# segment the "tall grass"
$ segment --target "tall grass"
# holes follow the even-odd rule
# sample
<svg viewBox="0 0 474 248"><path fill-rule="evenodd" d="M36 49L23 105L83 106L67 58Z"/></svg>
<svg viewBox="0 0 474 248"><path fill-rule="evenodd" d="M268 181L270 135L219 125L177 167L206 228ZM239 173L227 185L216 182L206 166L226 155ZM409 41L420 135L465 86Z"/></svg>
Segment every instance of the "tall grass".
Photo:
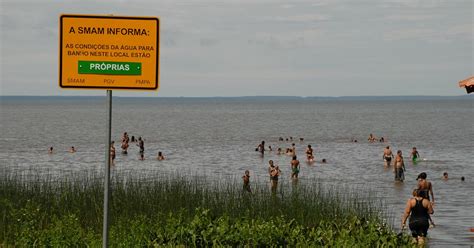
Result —
<svg viewBox="0 0 474 248"><path fill-rule="evenodd" d="M337 228L350 224L347 220L355 220L359 222L376 223L380 228L389 229L383 222L384 214L379 210L384 208L381 203L366 196L362 198L347 188L325 188L318 182L293 184L281 183L276 193L272 193L267 184L254 184L251 193L243 191L241 182L231 178L225 180L213 181L199 176L169 175L157 175L152 181L146 176L124 174L113 176L111 183L110 219L112 227L131 225L129 221L141 220L151 226L158 224L165 225L168 218L178 218L180 223L192 223L205 210L206 217L211 221L226 216L230 222L255 219L271 222L277 218L309 228L319 226L323 223L331 223ZM57 181L50 178L25 178L13 173L6 173L0 177L0 207L2 211L0 222L0 244L13 244L30 229L23 226L28 225L41 230L49 230L58 220L83 231L82 237L90 236L90 239L99 240L102 229L103 203L103 181L99 174L85 173Z"/></svg>

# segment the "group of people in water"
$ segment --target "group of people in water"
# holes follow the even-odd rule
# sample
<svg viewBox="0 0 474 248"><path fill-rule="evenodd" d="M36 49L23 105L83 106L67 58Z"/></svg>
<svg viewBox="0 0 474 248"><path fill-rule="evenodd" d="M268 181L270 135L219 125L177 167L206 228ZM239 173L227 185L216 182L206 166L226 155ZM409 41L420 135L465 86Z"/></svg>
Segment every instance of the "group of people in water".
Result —
<svg viewBox="0 0 474 248"><path fill-rule="evenodd" d="M139 149L139 160L144 160L145 158L144 154L145 150L145 146L144 139L140 137L139 136L137 140L134 135L130 138L127 132L124 132L121 138L121 147L120 145L122 155L127 155L130 144L128 143L136 143L136 145ZM115 141L111 141L110 148L109 147L110 153L110 159L111 165L114 165L115 163L116 154ZM165 159L164 155L160 150L157 155L156 159L160 161ZM74 153L77 151L75 147L71 146L69 150L70 153ZM49 155L54 153L54 149L51 145L48 150Z"/></svg>
<svg viewBox="0 0 474 248"><path fill-rule="evenodd" d="M391 166L391 162L393 158L394 160L393 167L393 171L395 176L395 180L398 181L403 182L405 178L404 176L404 172L406 171L404 159L401 150L398 150L396 155L394 155L389 145L384 148L382 159L383 157L384 165L387 169ZM416 147L413 147L410 155L413 163L416 163L420 155L419 154Z"/></svg>
<svg viewBox="0 0 474 248"><path fill-rule="evenodd" d="M291 171L291 179L297 180L300 170L300 161L297 159L296 144L291 142L291 146L286 148L284 150L279 146L276 151L276 155L286 155L291 157L290 165ZM273 160L269 160L268 174L270 178L272 192L276 191L278 184L278 179L281 174L281 171L278 165L275 165ZM306 162L310 165L316 162L312 146L309 143L305 151L306 158ZM254 150L260 153L263 158L266 151L272 152L273 150L272 146L265 147L265 141L260 142ZM251 192L250 185L250 173L247 169L242 177L243 181L243 187L245 191ZM278 139L280 142L285 141L293 141L293 136L285 139L281 137ZM322 158L321 163L327 163L327 159ZM299 138L300 143L304 141L304 138Z"/></svg>
<svg viewBox="0 0 474 248"><path fill-rule="evenodd" d="M424 244L427 234L429 228L435 226L431 216L434 212L435 199L434 196L432 183L427 180L427 172L422 172L416 177L417 185L412 193L412 197L408 200L402 217L401 226L402 230L406 229L406 222L409 217L409 227L415 243L422 245ZM383 159L385 168L390 168L393 164L393 169L395 181L399 182L403 182L405 178L404 173L406 171L404 159L401 150L398 150L396 156L392 152L389 146L385 146L383 153ZM410 154L411 161L415 165L419 159L420 155L416 147L413 147ZM442 180L448 180L448 173L444 172L442 176ZM461 176L461 181L465 181L465 178ZM392 165L392 159L394 160Z"/></svg>
<svg viewBox="0 0 474 248"><path fill-rule="evenodd" d="M145 145L144 140L141 136L136 139L133 135L130 139L127 132L124 132L121 139L121 147L122 151L120 152L124 155L128 154L129 143L136 143L136 145L139 149L139 160L145 160L145 155L144 157L145 149ZM114 142L112 141L110 149L112 164L114 163L115 155L115 151ZM161 151L159 151L157 156L156 159L160 161L165 160L165 157Z"/></svg>
<svg viewBox="0 0 474 248"><path fill-rule="evenodd" d="M409 218L409 226L414 242L421 245L425 243L425 239L429 228L436 226L431 216L434 212L435 199L433 191L433 184L427 180L427 173L423 172L418 175L416 188L412 191L412 196L407 202L402 218L401 224L402 230L407 228L406 222ZM389 145L384 148L382 159L383 158L385 168L389 168L393 166L393 170L395 181L402 182L405 180L405 172L406 170L404 158L401 150L397 150L396 154L393 153ZM295 142L291 146L284 151L280 148L277 149L276 155L286 155L292 158L290 163L291 173L291 179L297 179L300 171L300 162L297 158ZM275 165L273 160L268 160L268 173L269 174L272 193L276 191L278 184L278 179L281 175L281 171L278 165ZM242 177L245 191L251 192L250 181L250 173L247 169ZM307 164L315 161L312 146L308 144L305 152ZM416 164L421 157L416 147L412 147L410 154L410 158L413 164ZM263 157L266 150L265 141L262 141L255 150L260 152ZM374 135L370 134L368 139L369 143L378 141L385 142L384 138L377 139ZM448 173L444 172L442 176L442 180L448 180ZM268 145L268 151L272 151L272 147ZM281 136L279 141L285 141ZM322 163L327 162L323 158ZM465 181L464 176L460 180ZM286 141L293 140L287 138ZM358 142L353 139L352 142ZM302 137L300 141L304 140Z"/></svg>

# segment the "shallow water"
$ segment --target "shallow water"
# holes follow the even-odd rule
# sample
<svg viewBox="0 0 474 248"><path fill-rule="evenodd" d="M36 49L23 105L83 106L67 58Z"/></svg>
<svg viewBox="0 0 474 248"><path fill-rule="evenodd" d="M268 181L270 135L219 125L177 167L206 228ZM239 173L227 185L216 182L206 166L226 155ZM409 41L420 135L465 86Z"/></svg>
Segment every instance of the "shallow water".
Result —
<svg viewBox="0 0 474 248"><path fill-rule="evenodd" d="M474 172L473 167L474 113L473 109L474 97L464 99L356 100L217 98L198 99L186 98L114 98L112 138L116 141L117 157L112 173L120 171L141 174L146 173L150 176L176 172L205 175L216 180L226 176L239 178L246 169L250 170L252 183L269 181L266 174L268 159L274 160L282 169L282 180L290 180L290 157L267 151L263 158L253 150L264 139L268 146L286 148L294 142L302 165L299 183L314 180L329 184L342 184L346 186L361 188L382 197L398 228L404 206L416 184L416 174L425 171L433 184L436 202L434 220L437 226L429 231L430 247L465 246L474 245L474 233L468 230L474 227ZM6 169L26 174L30 173L61 176L88 170L102 172L105 158L104 144L106 139L106 113L105 98L3 98L1 102L0 173L5 173ZM406 182L394 183L392 171L383 168L382 153L385 145L390 145L393 151L402 150L406 160ZM138 161L138 148L132 143L128 155L121 155L119 146L121 134L125 131L136 137L143 136L145 140L145 161ZM313 145L317 162L326 157L329 163L308 165L304 160L304 151L307 144ZM417 147L423 160L414 166L409 160L409 153L413 145ZM368 133L386 137L387 143L367 143ZM163 151L168 160L158 162L155 158L158 151ZM443 171L448 171L450 179L446 181L440 180ZM278 142L279 136L288 139L292 135L293 141ZM70 146L75 146L78 151L72 154L67 152ZM47 148L54 146L54 154L48 155ZM466 176L466 181L461 183L460 176ZM358 139L357 144L350 141L354 138Z"/></svg>

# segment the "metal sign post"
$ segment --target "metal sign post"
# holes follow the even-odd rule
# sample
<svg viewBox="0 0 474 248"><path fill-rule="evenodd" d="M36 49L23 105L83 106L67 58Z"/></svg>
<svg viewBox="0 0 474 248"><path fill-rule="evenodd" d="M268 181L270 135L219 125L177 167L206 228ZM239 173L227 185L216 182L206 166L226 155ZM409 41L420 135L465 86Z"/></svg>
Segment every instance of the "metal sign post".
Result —
<svg viewBox="0 0 474 248"><path fill-rule="evenodd" d="M110 182L112 109L112 90L157 90L159 86L159 45L160 37L159 33L160 21L158 17L141 17L98 15L83 15L65 14L60 16L59 25L59 87L66 89L107 89L107 106L108 110L107 121L107 137L106 141L103 218L103 248L108 247Z"/></svg>
<svg viewBox="0 0 474 248"><path fill-rule="evenodd" d="M109 209L110 174L111 156L110 158L111 148L111 138L112 116L112 90L107 90L107 107L108 111L107 118L107 134L105 158L106 159L105 168L104 190L103 223L103 246L104 248L108 247L108 229L109 223L108 219L109 215L108 209Z"/></svg>

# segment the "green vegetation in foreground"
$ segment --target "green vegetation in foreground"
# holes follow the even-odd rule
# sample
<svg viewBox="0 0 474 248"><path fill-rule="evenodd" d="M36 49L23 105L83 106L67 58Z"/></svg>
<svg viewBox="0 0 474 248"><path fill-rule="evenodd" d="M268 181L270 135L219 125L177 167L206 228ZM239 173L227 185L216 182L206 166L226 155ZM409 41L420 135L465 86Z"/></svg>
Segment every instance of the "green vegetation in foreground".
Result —
<svg viewBox="0 0 474 248"><path fill-rule="evenodd" d="M399 236L384 223L374 200L361 199L347 191L324 190L316 183L300 182L298 186L282 185L276 194L271 194L266 185L257 185L252 194L243 191L240 182L214 183L198 177L187 178L178 176L162 177L152 180L127 176L113 179L110 207L111 224L110 229L110 247L165 246L209 246L213 245L232 246L298 246L353 247L389 247L410 246L410 238L406 235ZM73 180L57 182L51 179L41 179L25 180L18 175L6 173L0 177L0 246L14 246L18 247L45 246L61 247L70 246L83 246L100 247L102 239L103 182L95 175L76 176Z"/></svg>

